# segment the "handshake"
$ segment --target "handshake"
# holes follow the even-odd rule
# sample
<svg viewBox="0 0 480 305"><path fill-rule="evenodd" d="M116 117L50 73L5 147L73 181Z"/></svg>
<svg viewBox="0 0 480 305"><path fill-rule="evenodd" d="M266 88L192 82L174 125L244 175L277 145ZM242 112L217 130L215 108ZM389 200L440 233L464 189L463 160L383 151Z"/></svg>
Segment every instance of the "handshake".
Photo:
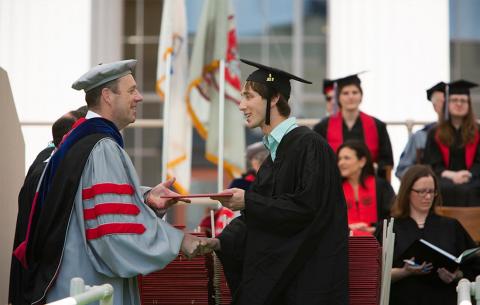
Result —
<svg viewBox="0 0 480 305"><path fill-rule="evenodd" d="M181 250L184 256L188 259L190 259L200 255L204 255L216 250L220 250L220 241L216 238L211 238L199 237L189 234L185 233L184 238L181 245Z"/></svg>

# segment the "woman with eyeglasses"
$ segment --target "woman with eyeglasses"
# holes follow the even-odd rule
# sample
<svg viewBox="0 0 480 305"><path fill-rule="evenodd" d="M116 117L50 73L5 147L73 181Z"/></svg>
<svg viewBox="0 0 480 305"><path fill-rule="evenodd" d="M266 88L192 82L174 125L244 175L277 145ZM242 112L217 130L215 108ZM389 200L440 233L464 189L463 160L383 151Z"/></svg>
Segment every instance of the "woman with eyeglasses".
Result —
<svg viewBox="0 0 480 305"><path fill-rule="evenodd" d="M353 236L372 235L375 231L377 222L389 217L392 203L395 194L390 184L385 180L374 175L374 170L369 151L362 141L348 140L339 147L337 155L338 165L343 182L342 185L345 198L347 204L348 224Z"/></svg>
<svg viewBox="0 0 480 305"><path fill-rule="evenodd" d="M438 126L432 129L428 134L423 163L431 165L440 182L444 204L450 206L480 206L480 152L478 148L480 137L470 97L470 89L478 85L467 81L459 80L446 85L447 97L443 111L439 118Z"/></svg>
<svg viewBox="0 0 480 305"><path fill-rule="evenodd" d="M419 305L428 304L456 304L456 285L458 280L463 277L467 277L473 280L478 271L478 261L472 260L470 265L463 265L460 269L450 272L444 268L438 268L427 262L415 261L414 257L410 258L414 266L404 261L403 254L413 242L419 239L423 239L456 256L460 255L464 250L476 247L475 243L462 226L456 219L440 216L435 213L435 207L441 205L441 196L439 192L437 179L434 173L427 165L414 165L407 170L402 178L400 188L392 209L392 215L395 219L393 230L395 234L395 241L393 257L393 267L391 272L392 280L390 299L390 304L415 304ZM377 238L381 241L381 224L376 234Z"/></svg>
<svg viewBox="0 0 480 305"><path fill-rule="evenodd" d="M348 140L358 140L364 142L369 150L372 157L372 161L376 164L377 175L390 181L391 171L394 163L392 149L385 123L374 117L360 111L360 107L363 97L363 91L360 78L356 75L357 74L326 82L326 88L330 88L330 95L334 97L332 103L333 109L333 113L319 122L313 129L318 133L323 136L336 153L341 144Z"/></svg>

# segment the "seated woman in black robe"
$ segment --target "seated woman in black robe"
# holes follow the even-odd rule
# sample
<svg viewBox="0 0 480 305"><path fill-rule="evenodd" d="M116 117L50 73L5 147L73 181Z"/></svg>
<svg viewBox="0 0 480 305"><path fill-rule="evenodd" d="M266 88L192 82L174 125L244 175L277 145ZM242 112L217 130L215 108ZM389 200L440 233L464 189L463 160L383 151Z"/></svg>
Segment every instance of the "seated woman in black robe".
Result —
<svg viewBox="0 0 480 305"><path fill-rule="evenodd" d="M370 235L375 232L375 225L379 221L389 217L392 202L395 195L391 185L383 179L375 176L370 154L367 148L361 141L349 140L344 143L339 147L337 155L338 159L338 165L343 181L343 189L347 205L348 219L349 228L355 236L366 235Z"/></svg>
<svg viewBox="0 0 480 305"><path fill-rule="evenodd" d="M428 262L415 262L419 265L413 267L404 262L404 253L412 243L419 239L423 239L439 247L455 256L459 256L464 250L476 247L475 243L462 226L456 219L440 216L435 213L435 207L441 204L437 178L431 169L424 165L414 165L403 175L397 198L392 208L392 216L395 217L393 229L395 236L393 259L393 267L391 272L392 282L390 293L390 305L415 304L419 305L434 304L439 305L456 304L456 286L459 279L465 277L473 281L478 272L478 260L471 260L469 264L462 265L457 270L450 272L446 269L433 266ZM377 238L381 243L381 227L376 232Z"/></svg>
<svg viewBox="0 0 480 305"><path fill-rule="evenodd" d="M430 165L439 179L444 203L449 206L480 206L480 153L478 149L479 137L478 127L475 121L469 90L475 84L464 81L457 81L446 85L449 85L449 93L443 113L440 117L438 126L429 131L424 157L424 163Z"/></svg>
<svg viewBox="0 0 480 305"><path fill-rule="evenodd" d="M393 156L391 144L385 123L375 118L360 111L359 107L362 101L363 93L361 86L361 82L357 75L354 75L332 81L334 84L336 101L334 106L340 108L339 111L324 119L321 122L314 126L314 130L325 138L336 153L341 144L346 141L351 139L363 141L369 149L373 161L377 167L377 175L390 181L391 171L393 167Z"/></svg>

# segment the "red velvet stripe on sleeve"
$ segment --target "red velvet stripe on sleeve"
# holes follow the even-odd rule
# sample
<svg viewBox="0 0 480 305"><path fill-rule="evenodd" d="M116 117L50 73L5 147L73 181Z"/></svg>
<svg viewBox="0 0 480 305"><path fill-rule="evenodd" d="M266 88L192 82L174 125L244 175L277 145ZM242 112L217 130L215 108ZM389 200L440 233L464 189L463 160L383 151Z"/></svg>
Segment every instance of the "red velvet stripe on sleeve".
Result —
<svg viewBox="0 0 480 305"><path fill-rule="evenodd" d="M82 190L82 200L86 200L94 198L96 195L105 194L133 195L134 189L132 185L128 184L100 183L102 184L96 184L91 187Z"/></svg>
<svg viewBox="0 0 480 305"><path fill-rule="evenodd" d="M86 230L86 236L87 240L91 240L95 239L100 238L106 235L123 234L142 234L147 230L143 224L135 223L107 223L109 224L104 224L97 227Z"/></svg>
<svg viewBox="0 0 480 305"><path fill-rule="evenodd" d="M109 214L133 215L139 215L140 211L139 207L134 204L130 203L101 203L96 205L92 208L84 209L84 220L90 220L94 219L99 216Z"/></svg>

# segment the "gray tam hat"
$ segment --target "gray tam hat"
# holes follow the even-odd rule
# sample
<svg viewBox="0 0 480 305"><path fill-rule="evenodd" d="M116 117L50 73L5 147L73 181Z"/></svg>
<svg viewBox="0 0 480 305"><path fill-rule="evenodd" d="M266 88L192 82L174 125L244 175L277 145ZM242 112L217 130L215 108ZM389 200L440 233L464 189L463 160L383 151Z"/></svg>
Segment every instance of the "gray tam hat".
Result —
<svg viewBox="0 0 480 305"><path fill-rule="evenodd" d="M137 60L133 59L129 59L105 64L100 64L94 67L89 71L83 75L77 80L72 84L72 88L78 90L83 90L87 92L99 86L111 81L132 73L136 65Z"/></svg>

